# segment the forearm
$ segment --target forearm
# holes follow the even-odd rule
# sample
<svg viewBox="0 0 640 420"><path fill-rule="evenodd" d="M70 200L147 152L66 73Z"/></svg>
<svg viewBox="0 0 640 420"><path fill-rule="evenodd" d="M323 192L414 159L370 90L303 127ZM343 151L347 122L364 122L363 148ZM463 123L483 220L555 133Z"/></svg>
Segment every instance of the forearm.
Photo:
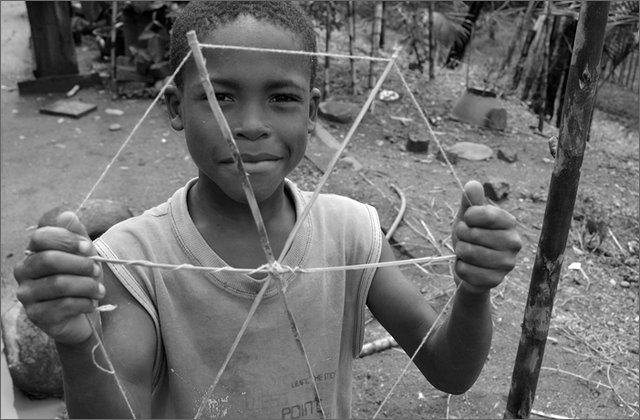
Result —
<svg viewBox="0 0 640 420"><path fill-rule="evenodd" d="M479 375L484 365L490 348L492 335L492 323L490 307L490 291L478 294L468 291L463 282L456 292L449 315L445 321L434 330L425 347L416 359L416 364L434 386L446 392L456 394L463 393L471 387Z"/></svg>
<svg viewBox="0 0 640 420"><path fill-rule="evenodd" d="M72 346L57 343L57 350L61 362L63 373L65 401L70 418L134 418L133 410L137 418L145 418L150 416L150 411L144 408L149 406L142 401L146 398L137 398L131 387L127 385L123 378L118 378L122 387L126 389L126 400L121 391L114 374L108 372L110 369L101 347L93 348L99 343L93 336L80 345ZM93 358L95 353L95 363Z"/></svg>

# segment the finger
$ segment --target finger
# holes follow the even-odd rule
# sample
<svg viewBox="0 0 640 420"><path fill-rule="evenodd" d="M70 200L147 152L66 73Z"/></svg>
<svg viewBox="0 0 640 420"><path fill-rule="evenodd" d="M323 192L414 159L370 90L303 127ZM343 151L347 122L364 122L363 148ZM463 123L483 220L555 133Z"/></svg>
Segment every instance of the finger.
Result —
<svg viewBox="0 0 640 420"><path fill-rule="evenodd" d="M455 227L455 235L458 240L492 249L505 251L508 250L517 253L521 248L521 240L519 234L513 229L506 230L504 229L489 229L474 227L470 227L464 222L460 222Z"/></svg>
<svg viewBox="0 0 640 420"><path fill-rule="evenodd" d="M57 226L66 228L68 230L84 237L88 238L89 236L84 225L80 221L77 215L73 212L69 211L65 211L58 216L56 220Z"/></svg>
<svg viewBox="0 0 640 420"><path fill-rule="evenodd" d="M496 287L501 284L507 272L476 266L467 262L457 259L455 265L454 270L459 279L463 281L477 289L487 290Z"/></svg>
<svg viewBox="0 0 640 420"><path fill-rule="evenodd" d="M91 277L87 277L63 275L57 275L35 280L24 281L17 290L16 293L17 298L25 305L36 302L58 299L65 297L73 297L99 300L103 298L105 294L105 289L103 285Z"/></svg>
<svg viewBox="0 0 640 420"><path fill-rule="evenodd" d="M484 191L482 185L477 181L473 180L466 183L463 190L461 201L457 216L460 220L468 208L472 206L484 204Z"/></svg>
<svg viewBox="0 0 640 420"><path fill-rule="evenodd" d="M513 269L515 265L515 254L509 251L497 250L460 240L455 245L455 252L457 259L464 262L475 266L492 270L498 270L503 272L507 272Z"/></svg>
<svg viewBox="0 0 640 420"><path fill-rule="evenodd" d="M65 274L89 277L99 278L102 272L100 264L86 257L56 250L49 250L36 253L28 257L28 259L17 265L14 271L15 277L19 282L26 279L37 279L60 274Z"/></svg>
<svg viewBox="0 0 640 420"><path fill-rule="evenodd" d="M511 229L516 227L516 220L514 216L501 208L489 205L483 205L481 206L475 206L468 208L464 215L464 220L467 225L471 227L479 227L487 229Z"/></svg>
<svg viewBox="0 0 640 420"><path fill-rule="evenodd" d="M91 299L72 297L50 300L33 303L25 307L25 311L30 320L40 327L53 326L68 321L72 318L82 314L95 312L95 307L94 303Z"/></svg>
<svg viewBox="0 0 640 420"><path fill-rule="evenodd" d="M54 227L50 226L37 229L31 236L27 249L33 252L38 252L46 250L56 250L70 253L86 255L91 255L95 252L92 243L90 239L73 232L62 227Z"/></svg>

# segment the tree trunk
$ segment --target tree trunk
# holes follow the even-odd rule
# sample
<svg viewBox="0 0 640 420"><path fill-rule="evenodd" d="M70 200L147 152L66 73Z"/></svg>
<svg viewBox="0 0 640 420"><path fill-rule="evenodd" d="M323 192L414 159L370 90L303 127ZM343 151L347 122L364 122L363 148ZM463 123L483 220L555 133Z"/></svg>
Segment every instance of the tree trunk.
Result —
<svg viewBox="0 0 640 420"><path fill-rule="evenodd" d="M529 25L531 21L532 12L537 2L535 1L529 1L525 14L521 18L517 28L517 30L509 45L505 58L501 66L500 70L501 74L506 68L510 66L513 54L516 46L521 37L525 27Z"/></svg>
<svg viewBox="0 0 640 420"><path fill-rule="evenodd" d="M354 50L356 39L356 16L354 2L352 1L348 1L347 6L347 16L349 36L349 53L352 57L354 54ZM355 60L350 58L350 76L351 92L354 96L356 93L356 75Z"/></svg>
<svg viewBox="0 0 640 420"><path fill-rule="evenodd" d="M26 1L27 12L30 25L32 41L36 67L34 74L36 78L51 76L69 75L78 74L77 58L71 28L71 10L69 1Z"/></svg>
<svg viewBox="0 0 640 420"><path fill-rule="evenodd" d="M504 418L528 418L533 404L552 313L554 300L559 280L580 177L580 173L597 85L598 73L609 6L609 2L599 2L583 1L578 22L566 94L568 106L564 108L555 164L551 178L547 204L532 274L522 327L522 331L513 371L511 387Z"/></svg>
<svg viewBox="0 0 640 420"><path fill-rule="evenodd" d="M520 97L522 101L526 101L530 98L532 89L535 93L535 84L538 78L540 72L539 57L542 48L544 48L544 28L546 19L544 15L540 15L534 27L535 35L532 44L532 49L527 60L524 67L526 67L524 86ZM536 112L534 107L534 112Z"/></svg>
<svg viewBox="0 0 640 420"><path fill-rule="evenodd" d="M325 51L327 54L330 50L331 33L332 13L333 11L331 2L327 1L325 5ZM322 96L322 100L326 100L326 99L330 94L329 78L330 58L329 56L325 56L324 62L323 85Z"/></svg>
<svg viewBox="0 0 640 420"><path fill-rule="evenodd" d="M636 50L632 55L632 63L631 78L630 83L628 80L627 85L633 88L636 80L636 76L638 72L638 51L636 48Z"/></svg>
<svg viewBox="0 0 640 420"><path fill-rule="evenodd" d="M458 36L452 46L445 63L445 67L451 69L455 69L462 60L467 46L471 40L474 25L478 18L485 2L481 1L472 1L468 11L462 24L463 30Z"/></svg>
<svg viewBox="0 0 640 420"><path fill-rule="evenodd" d="M385 45L385 28L386 10L386 6L387 6L385 1L382 1L381 21L380 26L380 32L379 45L380 49L384 49Z"/></svg>
<svg viewBox="0 0 640 420"><path fill-rule="evenodd" d="M521 53L515 68L513 77L512 82L512 90L516 90L520 82L524 65L526 61L531 44L535 36L536 32L535 25L532 24L531 15L536 6L532 6L531 10L527 9L530 14L529 17L525 17L525 23L529 28L529 29L521 50ZM535 1L530 3L536 3Z"/></svg>
<svg viewBox="0 0 640 420"><path fill-rule="evenodd" d="M382 23L383 9L383 2L379 1L374 4L374 17L372 25L371 50L371 56L377 57L379 55L380 41L380 35ZM370 61L369 73L368 82L368 87L371 88L373 87L375 83L374 67L375 61Z"/></svg>
<svg viewBox="0 0 640 420"><path fill-rule="evenodd" d="M433 55L435 41L433 35L433 2L429 1L428 4L428 51L429 76L429 80L434 80L435 78L434 53Z"/></svg>
<svg viewBox="0 0 640 420"><path fill-rule="evenodd" d="M552 31L551 12L551 0L547 0L545 13L544 38L542 63L538 86L538 94L536 100L539 104L539 111L538 130L541 134L543 131L545 115L545 109L547 86L547 81L549 64L550 46L550 40Z"/></svg>

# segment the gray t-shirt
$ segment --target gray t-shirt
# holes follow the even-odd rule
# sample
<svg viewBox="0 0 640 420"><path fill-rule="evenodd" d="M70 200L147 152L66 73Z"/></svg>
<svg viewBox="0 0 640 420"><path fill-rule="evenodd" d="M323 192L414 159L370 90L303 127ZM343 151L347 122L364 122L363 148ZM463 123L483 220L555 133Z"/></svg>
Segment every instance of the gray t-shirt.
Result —
<svg viewBox="0 0 640 420"><path fill-rule="evenodd" d="M204 399L249 311L251 305L265 280L256 280L248 275L228 272L164 271L142 267L110 264L110 269L149 314L155 324L158 346L154 363L154 417L193 417L203 404L203 417L316 418L320 415L307 365L297 345L275 281L271 283L210 399ZM362 346L366 298L375 270L370 268L365 270L284 274L286 296L307 352L325 415L331 418L350 418L352 365ZM379 262L382 236L377 213L372 207L341 196L320 194L283 261L283 265L306 268L339 266ZM106 258L141 259L162 263L220 267L227 265L207 244L191 220L187 207L187 192L196 180L192 180L165 203L115 226L96 241L98 252ZM297 215L301 213L311 194L297 190L294 184L287 180L286 187L294 199Z"/></svg>

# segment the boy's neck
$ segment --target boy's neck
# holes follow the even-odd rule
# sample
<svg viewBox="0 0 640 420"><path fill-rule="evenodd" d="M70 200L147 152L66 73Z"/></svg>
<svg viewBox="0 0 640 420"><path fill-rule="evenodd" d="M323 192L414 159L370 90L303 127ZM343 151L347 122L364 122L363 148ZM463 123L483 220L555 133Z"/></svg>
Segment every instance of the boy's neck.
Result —
<svg viewBox="0 0 640 420"><path fill-rule="evenodd" d="M197 229L214 251L230 265L238 267L254 268L266 262L260 243L254 219L248 204L238 202L231 199L212 183L202 176L190 190L187 198L189 213ZM259 203L261 213L269 238L273 253L279 255L296 220L295 204L292 197L286 191L283 182L276 191L268 198Z"/></svg>
<svg viewBox="0 0 640 420"><path fill-rule="evenodd" d="M222 221L240 226L245 226L249 223L255 226L255 222L250 207L247 203L238 202L229 197L218 187L205 177L201 176L189 192L188 199L189 211L192 217L202 215L206 221ZM284 213L292 212L295 218L295 206L293 200L285 190L284 181L273 194L262 202L258 203L263 221L267 224L282 217Z"/></svg>

